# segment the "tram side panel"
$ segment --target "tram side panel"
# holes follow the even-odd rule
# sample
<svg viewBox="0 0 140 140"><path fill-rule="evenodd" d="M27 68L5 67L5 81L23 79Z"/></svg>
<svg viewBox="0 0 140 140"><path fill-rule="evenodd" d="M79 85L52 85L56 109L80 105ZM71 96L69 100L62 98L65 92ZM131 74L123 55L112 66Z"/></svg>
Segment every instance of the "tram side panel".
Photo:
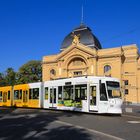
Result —
<svg viewBox="0 0 140 140"><path fill-rule="evenodd" d="M89 97L90 96L86 93L89 92L89 88L87 88L87 82L85 81L79 84L71 84L73 83L71 82L79 82L79 78L77 81L74 79L72 79L74 80L69 82L70 81L66 79L64 80L60 80L56 81L46 82L44 84L44 108L58 109L63 110L70 110L79 111L88 112ZM70 84L71 85L66 85L68 84L66 83L72 83Z"/></svg>
<svg viewBox="0 0 140 140"><path fill-rule="evenodd" d="M11 106L12 90L12 86L6 86L4 87L0 87L0 106Z"/></svg>
<svg viewBox="0 0 140 140"><path fill-rule="evenodd" d="M41 89L41 84L39 81L39 83L23 84L14 86L13 99L14 97L13 101L13 105L17 107L26 107L39 108L40 106Z"/></svg>
<svg viewBox="0 0 140 140"><path fill-rule="evenodd" d="M41 85L42 85L40 81L39 83L35 83L29 84L30 89L29 90L29 107L37 108L41 108L41 103L42 89Z"/></svg>

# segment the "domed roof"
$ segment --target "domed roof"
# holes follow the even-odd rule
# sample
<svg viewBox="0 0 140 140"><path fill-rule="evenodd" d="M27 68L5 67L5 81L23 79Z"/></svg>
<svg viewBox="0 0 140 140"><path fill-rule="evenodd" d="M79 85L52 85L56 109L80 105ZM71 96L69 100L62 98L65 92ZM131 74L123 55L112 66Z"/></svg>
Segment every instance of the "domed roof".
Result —
<svg viewBox="0 0 140 140"><path fill-rule="evenodd" d="M79 26L81 27L76 28L70 33L65 37L62 43L60 51L61 49L61 51L63 50L72 44L73 38L73 34L81 36L80 37L80 43L81 43L91 48L100 49L102 49L100 42L98 40L95 35L93 35L90 28L82 24L82 25Z"/></svg>

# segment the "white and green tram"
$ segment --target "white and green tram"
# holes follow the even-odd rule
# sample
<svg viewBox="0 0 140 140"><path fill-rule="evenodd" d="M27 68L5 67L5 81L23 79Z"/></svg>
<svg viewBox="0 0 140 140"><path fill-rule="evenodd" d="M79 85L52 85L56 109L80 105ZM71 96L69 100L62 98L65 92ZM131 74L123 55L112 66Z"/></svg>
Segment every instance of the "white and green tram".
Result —
<svg viewBox="0 0 140 140"><path fill-rule="evenodd" d="M43 87L44 87L43 106L45 108L50 109L67 110L84 112L95 113L106 113L115 114L119 114L123 113L121 107L122 103L119 80L117 78L107 77L106 77L84 76L82 77L77 77L73 78L61 79L49 81L44 82Z"/></svg>

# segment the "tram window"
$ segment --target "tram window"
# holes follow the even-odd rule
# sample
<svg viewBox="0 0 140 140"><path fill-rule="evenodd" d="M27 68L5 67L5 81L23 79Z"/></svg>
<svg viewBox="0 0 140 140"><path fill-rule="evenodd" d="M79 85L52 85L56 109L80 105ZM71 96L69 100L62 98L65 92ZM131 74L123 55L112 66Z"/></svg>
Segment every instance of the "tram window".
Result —
<svg viewBox="0 0 140 140"><path fill-rule="evenodd" d="M2 102L2 91L0 91L0 102Z"/></svg>
<svg viewBox="0 0 140 140"><path fill-rule="evenodd" d="M90 89L90 105L96 105L96 86L91 86Z"/></svg>
<svg viewBox="0 0 140 140"><path fill-rule="evenodd" d="M48 100L48 87L45 87L45 100Z"/></svg>
<svg viewBox="0 0 140 140"><path fill-rule="evenodd" d="M8 91L8 100L10 100L10 91Z"/></svg>
<svg viewBox="0 0 140 140"><path fill-rule="evenodd" d="M32 99L32 89L29 89L29 99Z"/></svg>
<svg viewBox="0 0 140 140"><path fill-rule="evenodd" d="M14 90L14 99L17 100L22 99L22 90Z"/></svg>
<svg viewBox="0 0 140 140"><path fill-rule="evenodd" d="M75 88L75 99L76 101L85 100L87 99L87 85L76 85Z"/></svg>
<svg viewBox="0 0 140 140"><path fill-rule="evenodd" d="M64 86L64 100L72 100L73 98L73 86Z"/></svg>
<svg viewBox="0 0 140 140"><path fill-rule="evenodd" d="M39 88L32 88L34 89L29 89L29 99L39 99Z"/></svg>
<svg viewBox="0 0 140 140"><path fill-rule="evenodd" d="M100 100L103 101L107 101L107 95L105 85L104 83L101 84L100 95Z"/></svg>
<svg viewBox="0 0 140 140"><path fill-rule="evenodd" d="M22 90L20 90L19 95L19 99L22 99Z"/></svg>
<svg viewBox="0 0 140 140"><path fill-rule="evenodd" d="M33 91L33 99L39 99L39 88L34 88Z"/></svg>
<svg viewBox="0 0 140 140"><path fill-rule="evenodd" d="M58 89L58 99L60 99L61 101L62 97L62 86L59 86Z"/></svg>

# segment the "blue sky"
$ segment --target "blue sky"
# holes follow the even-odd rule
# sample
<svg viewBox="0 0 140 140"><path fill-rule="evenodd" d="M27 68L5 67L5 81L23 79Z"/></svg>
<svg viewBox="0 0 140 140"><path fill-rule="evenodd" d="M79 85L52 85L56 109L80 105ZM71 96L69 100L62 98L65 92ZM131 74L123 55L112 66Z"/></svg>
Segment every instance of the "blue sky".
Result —
<svg viewBox="0 0 140 140"><path fill-rule="evenodd" d="M103 48L119 47L120 45L135 44L140 45L140 0L1 0L0 3L0 72L4 72L8 67L12 67L17 71L19 67L30 60L42 60L42 56L54 54L59 53L59 50L64 37L76 27L80 25L81 17L81 6L84 2L84 23L92 29L92 31L97 37L100 41Z"/></svg>

